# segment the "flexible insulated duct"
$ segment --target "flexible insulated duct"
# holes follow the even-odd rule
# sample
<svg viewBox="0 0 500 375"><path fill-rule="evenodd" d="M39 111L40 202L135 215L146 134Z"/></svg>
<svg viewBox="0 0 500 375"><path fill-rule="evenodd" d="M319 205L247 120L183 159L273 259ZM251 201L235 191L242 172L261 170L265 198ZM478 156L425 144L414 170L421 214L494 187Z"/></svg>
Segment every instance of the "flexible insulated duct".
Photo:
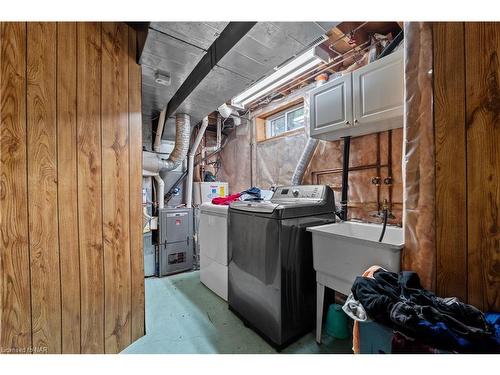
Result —
<svg viewBox="0 0 500 375"><path fill-rule="evenodd" d="M189 147L191 132L190 116L186 114L176 114L176 132L175 145L173 150L170 154L167 160L162 159L162 171L170 171L175 169L183 162L187 155Z"/></svg>
<svg viewBox="0 0 500 375"><path fill-rule="evenodd" d="M300 157L297 165L293 173L291 181L291 185L298 185L302 184L303 177L319 141L318 139L312 138L310 137L309 120L309 102L310 98L308 93L304 97L304 116L305 122L304 126L307 139L306 145ZM324 83L322 80L318 85L318 86Z"/></svg>
<svg viewBox="0 0 500 375"><path fill-rule="evenodd" d="M305 171L310 161L318 143L318 139L312 138L308 138L308 140L292 176L291 185L301 185Z"/></svg>
<svg viewBox="0 0 500 375"><path fill-rule="evenodd" d="M190 116L186 114L176 114L176 135L174 148L167 159L163 159L160 153L143 151L143 176L153 176L157 184L157 202L160 209L164 207L164 183L159 174L162 171L171 171L177 168L186 158L189 148L191 131ZM159 128L163 129L163 125L159 125Z"/></svg>
<svg viewBox="0 0 500 375"><path fill-rule="evenodd" d="M186 114L176 114L176 135L174 148L167 159L162 158L161 154L153 152L143 152L143 175L148 176L157 174L161 171L170 171L176 169L186 158L189 148L191 131L190 116Z"/></svg>

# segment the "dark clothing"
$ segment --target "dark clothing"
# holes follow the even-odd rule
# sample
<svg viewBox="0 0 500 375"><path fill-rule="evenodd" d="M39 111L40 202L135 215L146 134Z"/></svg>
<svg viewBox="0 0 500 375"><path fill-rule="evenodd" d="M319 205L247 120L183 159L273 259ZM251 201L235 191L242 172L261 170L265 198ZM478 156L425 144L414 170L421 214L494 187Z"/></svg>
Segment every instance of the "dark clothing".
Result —
<svg viewBox="0 0 500 375"><path fill-rule="evenodd" d="M500 313L491 312L487 312L485 315L487 323L490 325L495 333L495 336L497 344L498 345L500 346Z"/></svg>
<svg viewBox="0 0 500 375"><path fill-rule="evenodd" d="M261 190L259 188L255 187L251 187L251 188L241 192L241 194L247 194L255 196L256 198L260 198L261 192Z"/></svg>
<svg viewBox="0 0 500 375"><path fill-rule="evenodd" d="M393 333L391 345L391 353L394 354L438 354L439 350L428 345L424 344L420 341L407 336L397 331Z"/></svg>
<svg viewBox="0 0 500 375"><path fill-rule="evenodd" d="M370 317L375 320L414 338L418 338L436 348L461 352L500 352L500 336L496 336L495 326L486 320L485 315L475 307L461 302L455 298L441 298L421 286L417 273L405 271L398 274L378 269L374 274L374 278L357 277L352 288L353 295L363 306ZM498 332L500 335L500 315L497 320L498 326Z"/></svg>

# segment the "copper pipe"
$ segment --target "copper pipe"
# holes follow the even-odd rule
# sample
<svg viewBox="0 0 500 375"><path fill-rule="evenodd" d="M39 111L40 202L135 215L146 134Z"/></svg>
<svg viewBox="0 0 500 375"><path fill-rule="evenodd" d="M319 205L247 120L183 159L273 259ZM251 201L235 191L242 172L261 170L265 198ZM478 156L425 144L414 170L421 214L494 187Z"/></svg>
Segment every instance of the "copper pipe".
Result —
<svg viewBox="0 0 500 375"><path fill-rule="evenodd" d="M332 49L332 47L344 38L349 34L353 34L357 31L362 27L366 25L369 22L365 22L358 26L354 29L347 33L347 32L343 34L343 35L333 42L328 46L329 49L335 52L337 52Z"/></svg>
<svg viewBox="0 0 500 375"><path fill-rule="evenodd" d="M343 58L339 61L334 61L331 63L327 64L324 68L319 71L314 73L303 79L299 82L287 88L290 89L295 87L301 84L317 75L318 75L327 70L342 63L348 59L352 57L357 53L359 53L370 48L372 45L366 47L361 47L365 45L370 42L368 41L360 45L355 47L341 55L337 58ZM352 52L352 56L344 56ZM380 41L376 41L373 45L380 43ZM299 76L298 80L302 79Z"/></svg>
<svg viewBox="0 0 500 375"><path fill-rule="evenodd" d="M392 130L389 130L388 133L388 175L392 180ZM391 183L388 187L389 208L389 212L392 212L393 196L393 186L392 181Z"/></svg>
<svg viewBox="0 0 500 375"><path fill-rule="evenodd" d="M288 84L285 84L275 90L275 94L277 92L281 93L282 88L291 89L303 83L317 75L342 63L349 58L353 57L356 53L360 53L364 52L370 48L370 47L380 43L382 41L377 41L373 44L371 44L366 47L359 49L361 47L357 46L347 51L341 56L342 60L338 61L334 61L325 65L325 66L318 71L311 74L311 71L303 73L301 77L300 75L296 80L300 80L300 81L288 87L285 86ZM269 101L270 95L269 95L264 99L260 100L253 108L252 105L253 103L248 104L252 111L261 104L267 101L266 105ZM369 42L368 41L360 45L363 46ZM318 67L314 67L313 71L319 68ZM352 53L352 56L345 56ZM307 78L301 78L305 76Z"/></svg>

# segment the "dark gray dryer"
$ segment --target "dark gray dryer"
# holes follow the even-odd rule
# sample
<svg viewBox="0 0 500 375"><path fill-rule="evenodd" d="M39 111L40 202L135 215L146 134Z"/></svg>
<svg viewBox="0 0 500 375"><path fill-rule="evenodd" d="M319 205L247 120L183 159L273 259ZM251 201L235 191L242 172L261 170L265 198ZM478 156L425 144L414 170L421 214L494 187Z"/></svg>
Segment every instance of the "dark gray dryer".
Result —
<svg viewBox="0 0 500 375"><path fill-rule="evenodd" d="M315 321L314 307L315 285L315 275L313 267L311 234L305 230L308 227L335 222L334 196L330 187L321 185L282 186L277 188L271 200L258 202L235 202L230 205L228 216L228 251L229 255L228 296L229 307L246 325L251 327L272 345L279 350L312 329Z"/></svg>

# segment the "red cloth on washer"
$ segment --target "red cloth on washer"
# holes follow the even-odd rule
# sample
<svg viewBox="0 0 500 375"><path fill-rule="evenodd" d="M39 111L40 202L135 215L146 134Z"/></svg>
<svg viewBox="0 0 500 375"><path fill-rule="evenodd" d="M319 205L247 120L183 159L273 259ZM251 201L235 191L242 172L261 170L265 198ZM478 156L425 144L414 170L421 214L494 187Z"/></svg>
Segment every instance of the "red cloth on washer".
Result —
<svg viewBox="0 0 500 375"><path fill-rule="evenodd" d="M212 199L212 204L219 205L228 205L232 202L238 200L242 194L243 193L238 193L223 197L217 197Z"/></svg>

